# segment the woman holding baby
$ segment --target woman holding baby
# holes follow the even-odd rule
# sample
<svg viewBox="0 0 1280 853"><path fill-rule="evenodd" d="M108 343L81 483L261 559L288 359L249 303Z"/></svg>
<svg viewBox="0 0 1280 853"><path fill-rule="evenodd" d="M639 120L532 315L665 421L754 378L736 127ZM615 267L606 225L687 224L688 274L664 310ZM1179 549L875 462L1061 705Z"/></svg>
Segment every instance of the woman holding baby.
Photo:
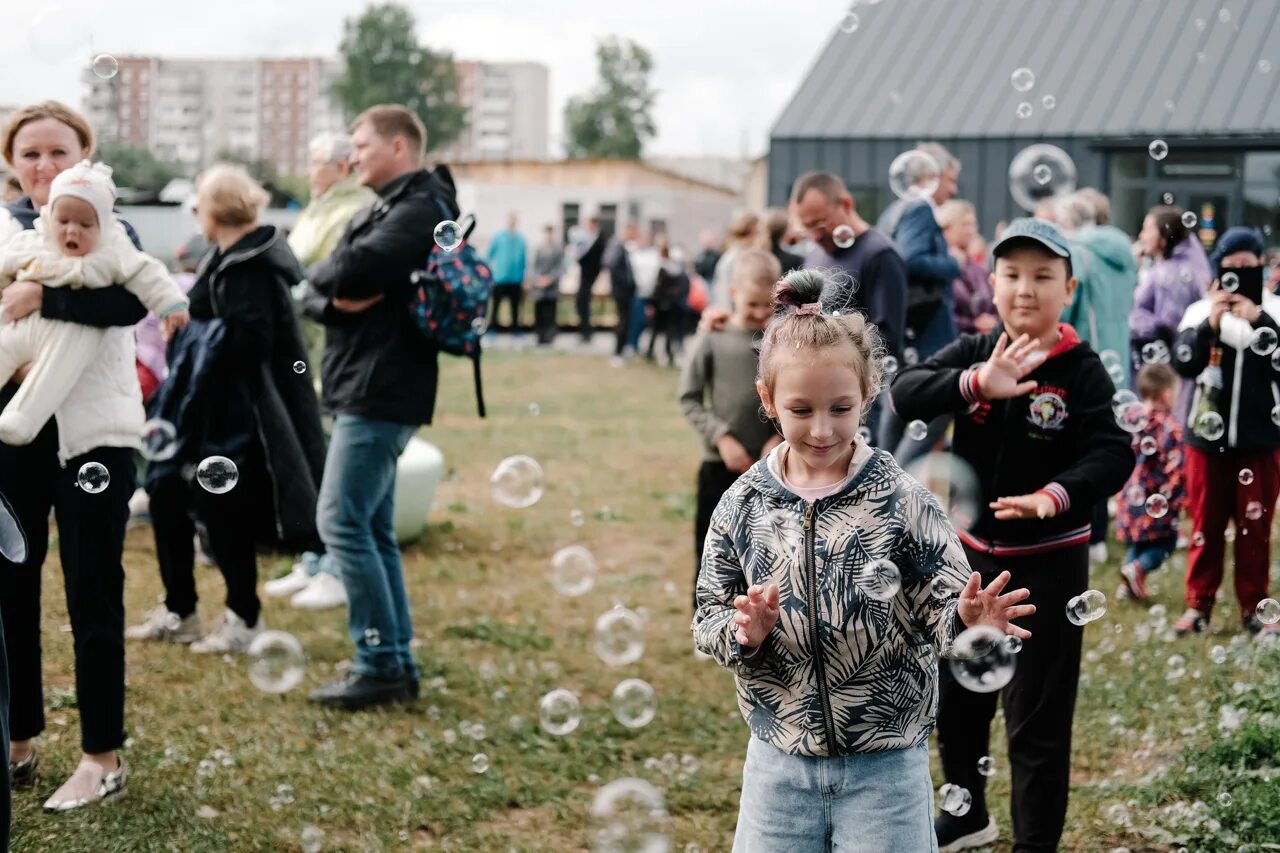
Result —
<svg viewBox="0 0 1280 853"><path fill-rule="evenodd" d="M135 476L133 457L140 444L144 416L134 359L132 327L147 314L147 306L123 282L107 286L53 286L20 277L0 293L1 322L9 325L32 315L100 330L101 345L29 444L0 444L0 490L25 534L25 559L13 563L0 554L0 615L8 658L8 674L7 731L0 729L9 749L9 775L4 787L34 784L37 762L34 740L44 727L40 631L40 579L48 542L50 508L54 512L75 652L75 681L80 715L82 758L72 775L45 803L46 810L64 812L122 792L126 783L126 766L116 752L124 744L124 621L122 552ZM92 156L93 131L83 116L63 104L50 101L15 111L0 137L3 155L22 186L24 197L0 211L0 241L10 242L18 231L32 229L48 202L57 176ZM85 204L68 204L61 215L56 236L72 256L81 248L81 227L106 235L118 227L109 206L78 182L70 193ZM85 465L104 467L110 481L102 491L79 488L78 475ZM27 363L0 392L0 407L9 405L32 369ZM5 789L0 819L7 831L8 797Z"/></svg>

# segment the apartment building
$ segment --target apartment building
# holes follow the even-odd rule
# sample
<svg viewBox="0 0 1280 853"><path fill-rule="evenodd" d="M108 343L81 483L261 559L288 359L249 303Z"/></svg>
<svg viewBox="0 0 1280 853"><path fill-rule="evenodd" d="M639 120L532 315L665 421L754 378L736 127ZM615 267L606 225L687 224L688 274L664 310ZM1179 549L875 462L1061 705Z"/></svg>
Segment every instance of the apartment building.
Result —
<svg viewBox="0 0 1280 853"><path fill-rule="evenodd" d="M118 56L118 73L106 80L86 69L84 107L100 138L150 150L161 159L177 163L193 172L209 164L225 151L246 159L268 161L280 175L305 175L308 158L307 143L314 134L328 130L340 130L346 125L341 110L328 93L338 72L336 63L315 58L227 60L163 59L156 57Z"/></svg>
<svg viewBox="0 0 1280 853"><path fill-rule="evenodd" d="M531 62L483 62L462 60L456 63L460 102L467 110L467 125L459 139L435 155L443 161L502 160L538 160L548 158L549 122L548 68L543 64Z"/></svg>

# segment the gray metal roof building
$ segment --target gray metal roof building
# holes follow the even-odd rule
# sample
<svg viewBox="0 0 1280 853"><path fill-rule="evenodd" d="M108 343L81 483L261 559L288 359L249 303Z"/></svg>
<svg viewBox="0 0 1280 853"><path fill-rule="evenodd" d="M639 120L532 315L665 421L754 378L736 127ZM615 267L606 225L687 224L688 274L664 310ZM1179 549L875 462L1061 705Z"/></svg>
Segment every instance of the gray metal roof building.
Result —
<svg viewBox="0 0 1280 853"><path fill-rule="evenodd" d="M856 32L835 32L773 128L769 156L769 198L774 203L784 202L794 178L810 168L830 169L846 178L864 216L872 218L890 201L886 170L895 155L925 139L941 141L961 159L960 196L976 203L984 230L1019 212L1008 190L1008 165L1018 150L1037 141L1059 145L1075 159L1081 186L1094 185L1111 195L1116 224L1135 233L1146 210L1168 193L1221 230L1232 223L1263 226L1280 235L1280 0L888 0L868 5L865 1L852 9L859 19ZM1028 93L1015 90L1009 76L1019 66L1032 69L1036 83ZM1148 155L1146 146L1156 137L1168 141L1169 155L1159 162ZM1032 105L1029 118L1016 115L1021 102ZM1045 95L1057 103L1047 110Z"/></svg>

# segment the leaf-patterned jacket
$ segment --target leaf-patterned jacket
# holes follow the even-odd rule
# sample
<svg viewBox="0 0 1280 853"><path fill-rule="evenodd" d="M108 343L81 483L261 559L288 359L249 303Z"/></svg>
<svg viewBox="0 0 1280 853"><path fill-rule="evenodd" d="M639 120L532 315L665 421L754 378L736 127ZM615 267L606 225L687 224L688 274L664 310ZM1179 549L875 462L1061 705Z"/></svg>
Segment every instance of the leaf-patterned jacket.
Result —
<svg viewBox="0 0 1280 853"><path fill-rule="evenodd" d="M937 706L937 658L948 649L959 627L956 601L969 573L966 556L945 512L925 488L903 472L889 453L858 443L850 467L850 480L835 494L809 504L783 487L778 467L787 447L783 444L745 473L723 497L713 515L702 559L693 627L697 647L735 673L739 707L754 736L792 755L833 756L912 747L926 740L932 728ZM751 585L772 583L780 587L780 615L761 647L746 651L736 641L733 600ZM890 559L901 572L901 588L886 601L867 595L869 562Z"/></svg>

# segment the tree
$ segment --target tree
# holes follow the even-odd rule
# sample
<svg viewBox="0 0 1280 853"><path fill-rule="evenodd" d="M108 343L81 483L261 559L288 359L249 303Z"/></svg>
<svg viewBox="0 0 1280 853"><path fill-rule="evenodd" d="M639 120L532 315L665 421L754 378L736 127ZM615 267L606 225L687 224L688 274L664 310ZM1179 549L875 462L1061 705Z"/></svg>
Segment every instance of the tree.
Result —
<svg viewBox="0 0 1280 853"><path fill-rule="evenodd" d="M597 47L600 82L590 94L571 98L565 109L565 122L568 138L566 154L569 158L600 157L640 159L644 143L656 136L656 128L651 115L656 93L648 83L653 64L650 53L638 44L612 37L601 42Z"/></svg>
<svg viewBox="0 0 1280 853"><path fill-rule="evenodd" d="M159 191L173 179L184 175L184 169L179 165L160 160L148 150L117 142L103 142L97 148L95 158L111 166L113 173L113 181L117 186L149 191Z"/></svg>
<svg viewBox="0 0 1280 853"><path fill-rule="evenodd" d="M416 113L428 130L427 149L437 149L457 139L465 125L466 109L460 104L456 71L451 53L433 51L419 44L415 34L415 19L407 7L395 3L370 6L358 19L346 19L340 50L345 61L344 75L334 84L333 92L350 120L370 106L386 103L402 104Z"/></svg>

